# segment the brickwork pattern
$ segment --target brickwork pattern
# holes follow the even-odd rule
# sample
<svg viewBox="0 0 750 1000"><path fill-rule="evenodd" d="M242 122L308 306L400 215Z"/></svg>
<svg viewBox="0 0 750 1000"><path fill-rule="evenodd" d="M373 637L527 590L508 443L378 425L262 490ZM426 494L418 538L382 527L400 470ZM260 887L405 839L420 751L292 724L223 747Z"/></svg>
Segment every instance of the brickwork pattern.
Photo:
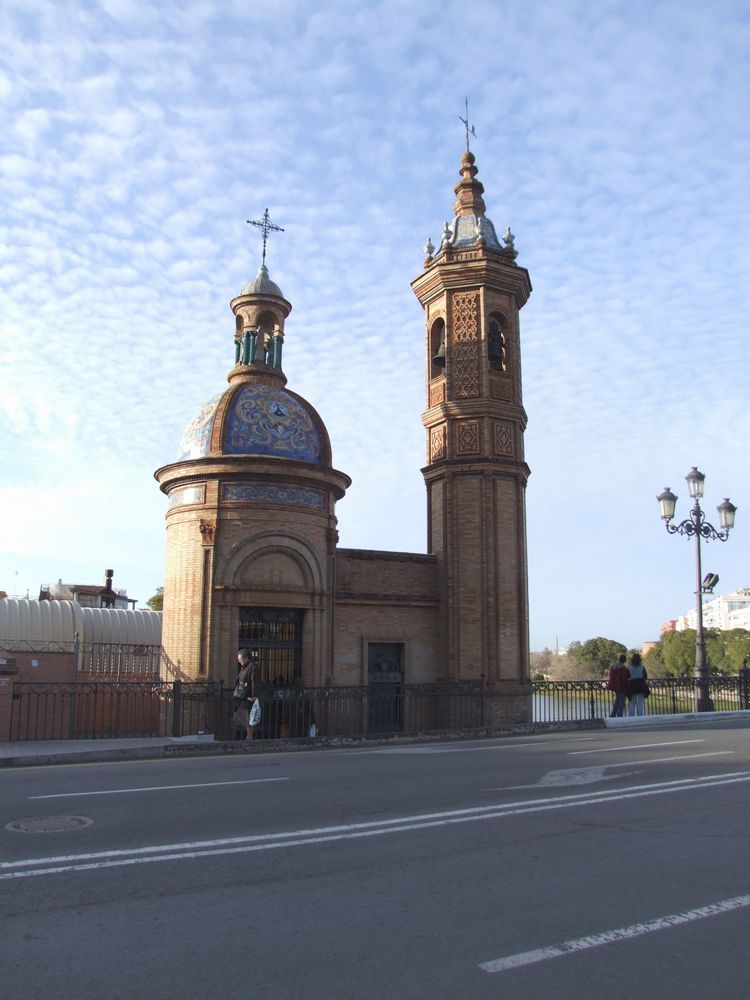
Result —
<svg viewBox="0 0 750 1000"><path fill-rule="evenodd" d="M461 673L453 676L452 680L476 679L483 670L485 641L483 623L483 601L485 566L485 545L482 503L482 476L459 475L454 478L454 530L460 530L460 544L452 544L454 586L452 596L451 614L456 638L456 653Z"/></svg>
<svg viewBox="0 0 750 1000"><path fill-rule="evenodd" d="M478 454L480 450L480 440L479 425L478 421L472 420L463 420L456 423L454 428L455 436L455 451L457 455L471 455Z"/></svg>
<svg viewBox="0 0 750 1000"><path fill-rule="evenodd" d="M453 294L453 349L451 355L453 366L453 391L456 399L478 398L480 392L479 377L480 346L479 339L479 296L477 292L458 292Z"/></svg>
<svg viewBox="0 0 750 1000"><path fill-rule="evenodd" d="M446 428L444 424L430 429L430 462L436 462L446 457Z"/></svg>
<svg viewBox="0 0 750 1000"><path fill-rule="evenodd" d="M494 454L500 456L513 456L513 428L509 423L501 422L496 422L494 426Z"/></svg>
<svg viewBox="0 0 750 1000"><path fill-rule="evenodd" d="M429 405L432 407L440 404L445 401L445 379L443 378L438 381L431 383L429 395Z"/></svg>
<svg viewBox="0 0 750 1000"><path fill-rule="evenodd" d="M439 608L437 604L431 607L415 607L406 602L400 605L365 605L352 602L337 603L336 619L335 684L354 685L367 683L367 642L400 642L404 644L404 683L421 683L445 678L445 667L440 647Z"/></svg>

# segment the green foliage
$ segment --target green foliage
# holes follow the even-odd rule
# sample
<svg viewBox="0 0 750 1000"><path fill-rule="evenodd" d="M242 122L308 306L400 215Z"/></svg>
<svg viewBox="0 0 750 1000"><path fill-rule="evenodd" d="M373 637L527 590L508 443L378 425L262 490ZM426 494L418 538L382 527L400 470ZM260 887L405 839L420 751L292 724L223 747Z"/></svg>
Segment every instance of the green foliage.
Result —
<svg viewBox="0 0 750 1000"><path fill-rule="evenodd" d="M688 629L683 631L667 632L662 635L659 645L661 649L661 660L664 666L665 676L689 676L693 674L695 663L696 631Z"/></svg>
<svg viewBox="0 0 750 1000"><path fill-rule="evenodd" d="M658 642L644 655L643 662L649 676L653 678L665 676L667 672L662 659L662 654L661 643Z"/></svg>
<svg viewBox="0 0 750 1000"><path fill-rule="evenodd" d="M158 587L154 595L146 601L148 608L153 611L163 611L163 597L164 587Z"/></svg>
<svg viewBox="0 0 750 1000"><path fill-rule="evenodd" d="M627 654L626 646L614 640L599 637L589 639L582 643L575 641L568 648L568 654L579 666L585 675L596 677L605 675L614 662L616 662L621 654Z"/></svg>
<svg viewBox="0 0 750 1000"><path fill-rule="evenodd" d="M653 677L662 673L668 676L691 676L695 668L696 645L696 632L693 628L679 632L668 632L663 634L659 642L646 656L646 668ZM710 673L735 674L742 665L743 658L750 656L750 631L743 629L723 631L708 628L705 632L706 659Z"/></svg>
<svg viewBox="0 0 750 1000"><path fill-rule="evenodd" d="M706 657L711 671L726 674L735 674L741 668L743 659L750 656L750 631L739 628L725 631L711 630L706 633Z"/></svg>

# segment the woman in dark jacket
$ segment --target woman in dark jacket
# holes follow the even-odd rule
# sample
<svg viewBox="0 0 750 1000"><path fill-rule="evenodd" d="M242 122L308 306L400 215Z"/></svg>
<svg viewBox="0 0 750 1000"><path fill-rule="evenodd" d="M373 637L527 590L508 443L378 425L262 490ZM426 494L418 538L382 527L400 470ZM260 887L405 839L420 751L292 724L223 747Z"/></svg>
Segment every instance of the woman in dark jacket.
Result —
<svg viewBox="0 0 750 1000"><path fill-rule="evenodd" d="M245 729L245 740L251 740L253 736L253 729L249 721L249 711L252 703L255 699L255 694L257 667L257 652L253 655L246 649L239 649L238 654L238 670L237 679L234 691L234 719L237 726Z"/></svg>

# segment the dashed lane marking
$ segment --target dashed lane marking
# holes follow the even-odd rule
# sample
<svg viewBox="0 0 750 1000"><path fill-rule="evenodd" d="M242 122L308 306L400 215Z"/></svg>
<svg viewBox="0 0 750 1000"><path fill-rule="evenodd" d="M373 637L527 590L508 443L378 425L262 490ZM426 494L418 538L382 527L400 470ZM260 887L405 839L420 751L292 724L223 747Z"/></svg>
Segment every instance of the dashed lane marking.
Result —
<svg viewBox="0 0 750 1000"><path fill-rule="evenodd" d="M750 782L750 770L629 787L618 790L606 790L540 799L397 817L392 819L204 841L154 845L130 849L0 862L0 880L13 879L158 862L194 860L200 858L314 845L434 828L561 809L582 807L658 795L717 788L722 786Z"/></svg>
<svg viewBox="0 0 750 1000"><path fill-rule="evenodd" d="M58 793L33 796L29 796L29 799L52 799L74 797L124 794L183 789L191 789L232 785L241 785L289 781L289 777L273 777L275 778L251 779L187 784L135 787L137 788L112 789Z"/></svg>
<svg viewBox="0 0 750 1000"><path fill-rule="evenodd" d="M528 951L510 955L480 964L480 968L489 973L503 972L598 947L668 929L750 906L750 895L743 895L698 908L657 918L653 920L599 933Z"/></svg>

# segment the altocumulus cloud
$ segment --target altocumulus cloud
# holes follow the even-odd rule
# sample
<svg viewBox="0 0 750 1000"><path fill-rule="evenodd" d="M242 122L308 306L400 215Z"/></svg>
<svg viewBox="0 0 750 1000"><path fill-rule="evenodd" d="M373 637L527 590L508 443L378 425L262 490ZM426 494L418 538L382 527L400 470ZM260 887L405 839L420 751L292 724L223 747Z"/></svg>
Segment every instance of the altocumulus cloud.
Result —
<svg viewBox="0 0 750 1000"><path fill-rule="evenodd" d="M464 138L458 117L468 92L477 160L489 214L500 232L510 223L536 289L522 316L527 437L532 645L605 634L635 645L692 603L688 555L660 530L654 495L694 464L705 465L708 489L750 511L746 440L749 188L747 170L748 15L737 4L574 2L552 4L381 2L174 3L138 4L117 0L63 6L44 0L5 2L4 65L0 71L3 203L0 225L0 328L4 389L0 397L5 474L0 490L6 520L18 528L0 563L0 589L35 587L59 575L96 580L106 564L142 600L161 582L164 502L151 477L154 467L172 461L184 426L198 407L222 388L233 357L230 300L261 263L258 237L244 223L266 209L286 231L271 238L270 273L293 304L284 356L290 387L308 397L327 423L337 465L355 481L339 509L342 545L424 550L423 324L407 282L422 268L422 243L449 217ZM723 585L748 584L739 536L715 554Z"/></svg>

